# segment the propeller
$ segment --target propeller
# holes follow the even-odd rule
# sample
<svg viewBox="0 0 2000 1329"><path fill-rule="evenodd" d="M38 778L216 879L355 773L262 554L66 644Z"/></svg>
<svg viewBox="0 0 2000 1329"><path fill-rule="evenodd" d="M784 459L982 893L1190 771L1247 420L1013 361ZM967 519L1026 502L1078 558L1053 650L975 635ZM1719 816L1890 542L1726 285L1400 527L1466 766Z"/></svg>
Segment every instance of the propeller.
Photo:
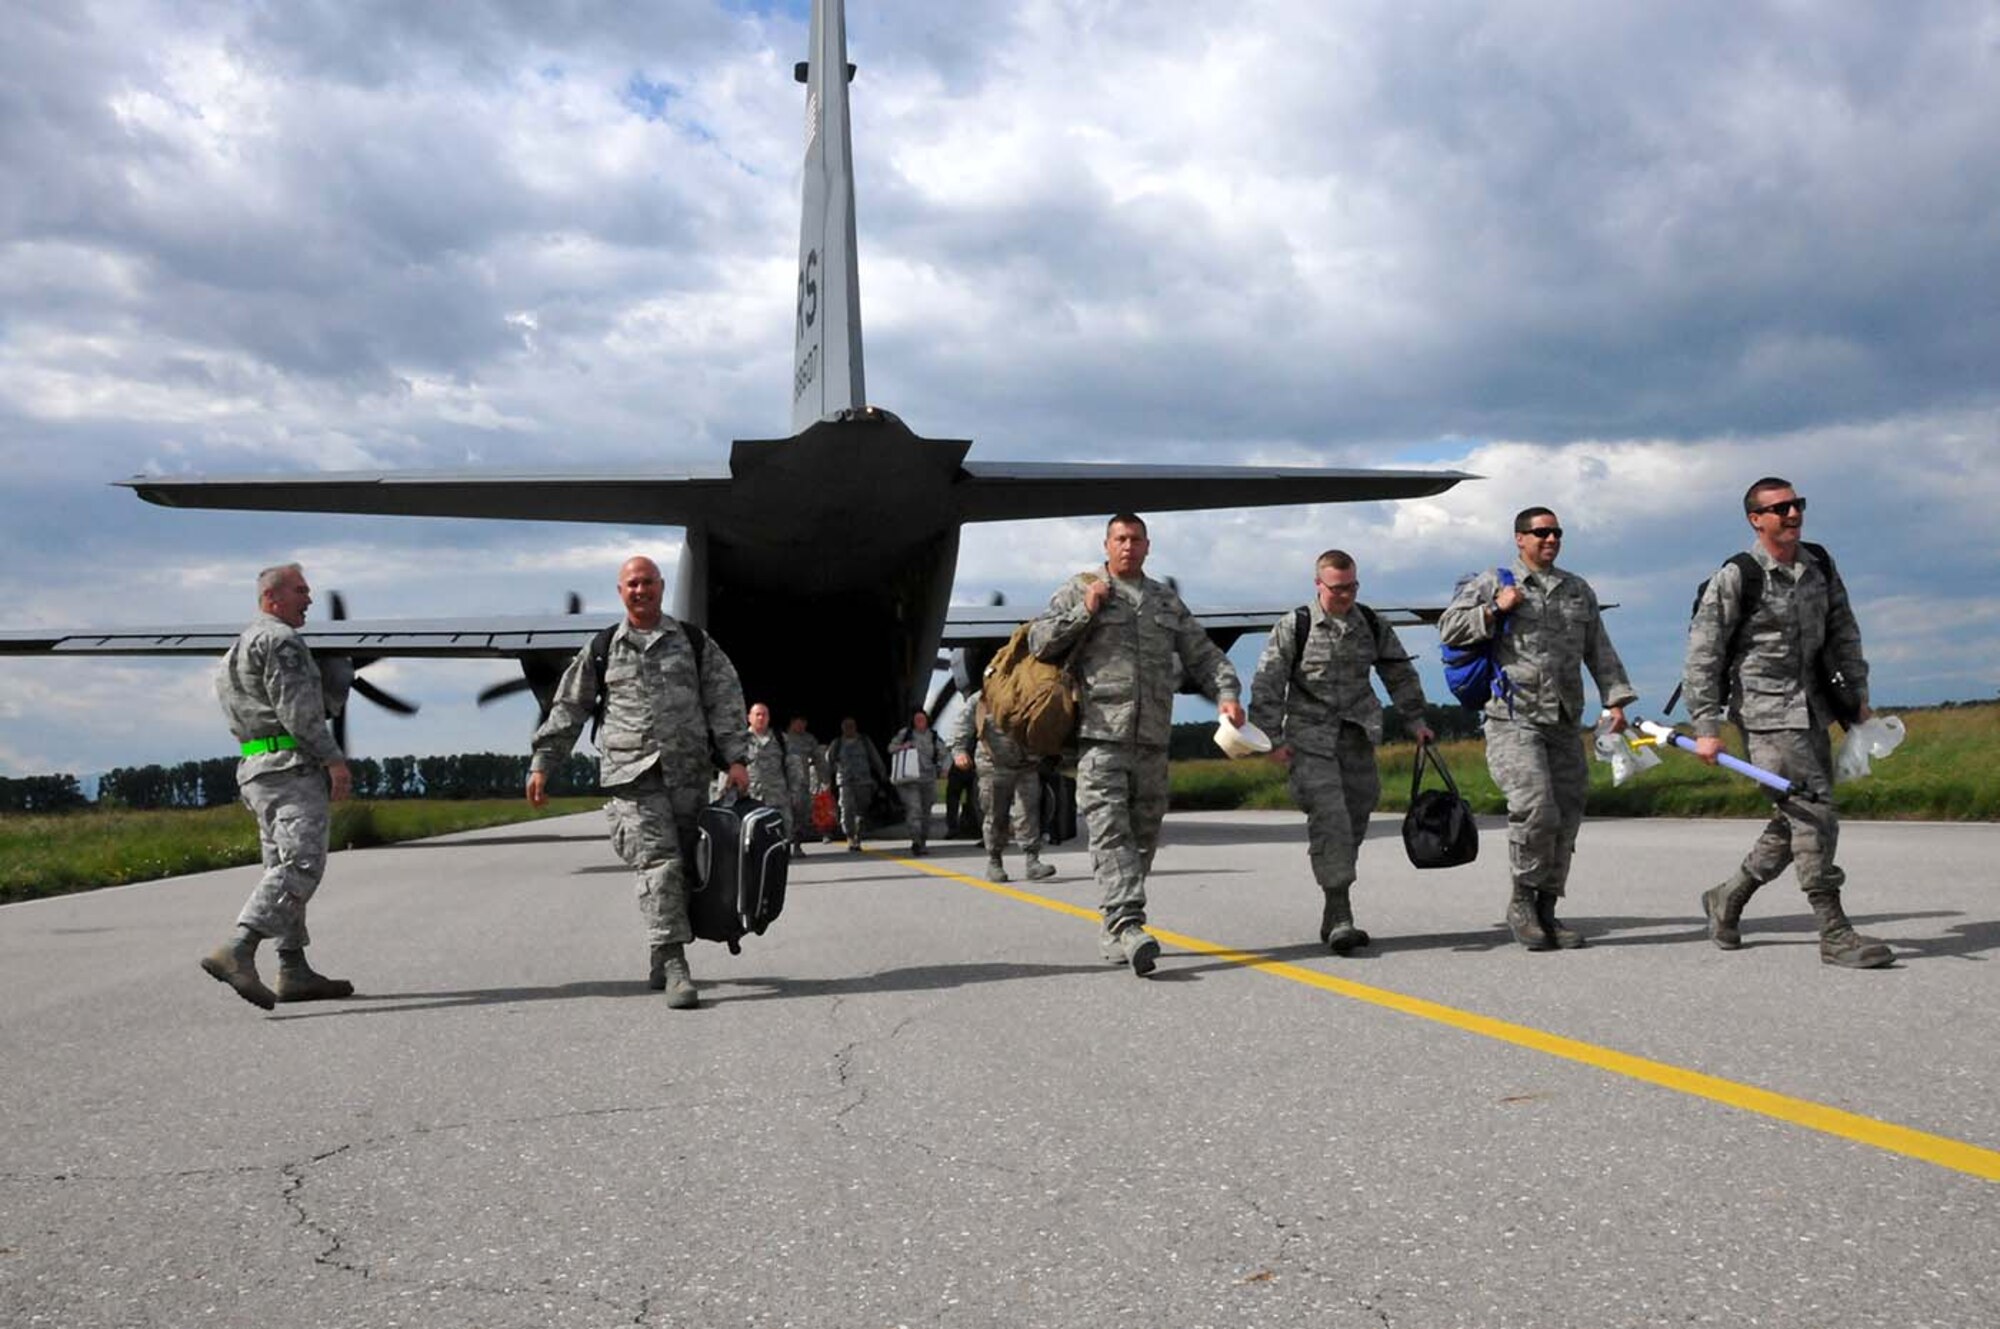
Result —
<svg viewBox="0 0 2000 1329"><path fill-rule="evenodd" d="M344 753L347 749L346 719L347 715L346 699L350 690L380 707L395 714L412 715L418 712L419 704L405 701L359 676L361 671L381 657L356 655L347 657L330 657L321 663L322 679L329 699L336 705L329 718L335 740ZM344 598L339 591L330 592L330 618L342 622L347 616Z"/></svg>
<svg viewBox="0 0 2000 1329"><path fill-rule="evenodd" d="M525 691L533 693L538 703L541 718L546 719L551 705L554 691L572 657L571 653L546 652L520 656L517 662L521 670L522 677L502 681L482 689L477 696L477 704L482 706ZM580 615L583 611L583 599L577 592L567 593L565 614Z"/></svg>

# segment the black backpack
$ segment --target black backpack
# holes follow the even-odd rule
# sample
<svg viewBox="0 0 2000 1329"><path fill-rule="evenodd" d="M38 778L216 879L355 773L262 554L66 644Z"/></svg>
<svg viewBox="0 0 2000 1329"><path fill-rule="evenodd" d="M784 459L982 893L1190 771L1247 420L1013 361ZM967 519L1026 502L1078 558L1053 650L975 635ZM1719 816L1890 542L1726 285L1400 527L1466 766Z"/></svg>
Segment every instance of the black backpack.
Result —
<svg viewBox="0 0 2000 1329"><path fill-rule="evenodd" d="M1726 699L1730 691L1728 678L1740 655L1740 640L1753 608L1761 602L1767 577L1762 565L1749 551L1733 554L1724 564L1739 569L1740 587L1739 611L1723 656L1722 676L1718 681L1718 695ZM1841 671L1829 667L1823 652L1812 663L1819 686L1836 721L1846 728L1859 720L1859 699ZM1800 540L1800 547L1814 556L1821 562L1830 583L1839 584L1839 574L1829 551L1823 545ZM1691 605L1690 622L1696 616L1712 577L1700 582ZM1670 713L1678 702L1685 684L1677 683L1662 712Z"/></svg>
<svg viewBox="0 0 2000 1329"><path fill-rule="evenodd" d="M589 655L594 669L595 690L591 711L590 741L596 745L608 702L608 687L606 677L610 644L620 624L614 624L595 633L589 644ZM699 685L708 635L698 626L682 620L675 620L689 643ZM727 768L712 734L708 734L708 743L711 764L718 770Z"/></svg>
<svg viewBox="0 0 2000 1329"><path fill-rule="evenodd" d="M1474 862L1478 853L1478 833L1473 813L1432 744L1420 742L1413 767L1409 807L1403 822L1402 833L1407 855L1414 866L1421 869L1451 867ZM1427 760L1444 781L1444 789L1421 790Z"/></svg>

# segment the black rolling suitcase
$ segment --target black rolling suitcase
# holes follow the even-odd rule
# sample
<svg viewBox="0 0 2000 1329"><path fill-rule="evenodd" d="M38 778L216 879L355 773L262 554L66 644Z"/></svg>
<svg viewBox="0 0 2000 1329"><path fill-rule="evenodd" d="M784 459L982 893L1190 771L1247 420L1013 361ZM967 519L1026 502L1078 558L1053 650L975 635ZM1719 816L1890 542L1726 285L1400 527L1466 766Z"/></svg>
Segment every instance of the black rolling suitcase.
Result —
<svg viewBox="0 0 2000 1329"><path fill-rule="evenodd" d="M711 803L698 814L689 907L690 919L696 938L726 943L732 954L740 953L740 938L747 933L763 934L783 909L788 872L789 844L782 812L755 799L742 796Z"/></svg>

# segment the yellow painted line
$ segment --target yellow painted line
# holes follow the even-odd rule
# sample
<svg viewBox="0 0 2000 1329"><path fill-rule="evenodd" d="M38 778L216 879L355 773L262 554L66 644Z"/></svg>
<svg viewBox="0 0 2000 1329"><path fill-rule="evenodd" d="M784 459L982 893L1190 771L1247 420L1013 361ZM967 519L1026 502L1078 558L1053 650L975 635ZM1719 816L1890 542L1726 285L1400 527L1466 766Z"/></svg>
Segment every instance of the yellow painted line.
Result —
<svg viewBox="0 0 2000 1329"><path fill-rule="evenodd" d="M1751 1086L1346 979L1256 953L1147 925L1149 933L1165 944L1372 1005L1592 1067L1629 1078L1919 1160L1990 1181L2000 1181L2000 1152L1799 1098ZM1002 884L989 882L916 859L892 858L894 862L930 875L955 881L1002 897L1096 922L1099 911Z"/></svg>

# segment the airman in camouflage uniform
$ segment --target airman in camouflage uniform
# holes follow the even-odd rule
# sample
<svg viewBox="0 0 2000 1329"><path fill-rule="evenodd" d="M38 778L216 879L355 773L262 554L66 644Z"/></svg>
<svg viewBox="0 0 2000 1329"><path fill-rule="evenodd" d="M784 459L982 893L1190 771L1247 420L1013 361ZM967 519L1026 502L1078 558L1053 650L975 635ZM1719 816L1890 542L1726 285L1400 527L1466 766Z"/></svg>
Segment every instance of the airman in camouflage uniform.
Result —
<svg viewBox="0 0 2000 1329"><path fill-rule="evenodd" d="M954 739L954 765L959 769L976 768L983 819L983 838L988 857L986 878L1001 883L1009 880L1002 854L1008 842L1010 814L1013 839L1025 852L1025 876L1032 881L1056 876L1056 867L1042 862L1040 761L991 721L982 695L975 695L973 703L962 709Z"/></svg>
<svg viewBox="0 0 2000 1329"><path fill-rule="evenodd" d="M909 749L917 754L920 778L916 783L904 782L895 786L910 831L912 855L923 856L927 851L931 807L935 804L939 774L950 757L942 738L930 727L928 713L919 709L913 715L911 724L899 730L892 737L889 749L890 755Z"/></svg>
<svg viewBox="0 0 2000 1329"><path fill-rule="evenodd" d="M1073 655L1082 693L1078 730L1078 809L1087 822L1103 917L1100 951L1109 962L1127 964L1143 977L1154 970L1160 947L1145 931L1145 882L1155 854L1168 799L1168 752L1174 695L1184 670L1236 725L1244 722L1237 673L1172 587L1142 575L1149 544L1145 522L1131 514L1119 514L1108 523L1103 569L1078 574L1057 590L1045 611L1033 621L1027 644L1038 658L1049 662Z"/></svg>
<svg viewBox="0 0 2000 1329"><path fill-rule="evenodd" d="M794 857L802 854L805 839L814 832L812 809L813 796L828 784L822 747L817 738L808 731L805 716L794 716L781 740L786 753L792 801L792 853Z"/></svg>
<svg viewBox="0 0 2000 1329"><path fill-rule="evenodd" d="M1834 863L1839 829L1832 788L1831 712L1821 675L1838 673L1860 707L1856 721L1868 719L1867 668L1859 629L1847 592L1829 557L1801 541L1805 504L1787 480L1765 476L1744 494L1745 514L1757 537L1749 552L1763 572L1761 595L1747 604L1744 572L1732 560L1711 577L1698 602L1689 633L1683 685L1700 757L1712 764L1724 748L1719 729L1725 709L1744 734L1750 762L1803 786L1804 794L1781 795L1769 790L1775 813L1733 876L1702 895L1711 938L1722 950L1740 949L1740 914L1755 890L1791 866L1816 915L1822 962L1852 968L1875 968L1893 963L1893 953L1881 942L1855 934L1840 901L1845 875Z"/></svg>
<svg viewBox="0 0 2000 1329"><path fill-rule="evenodd" d="M1624 707L1637 698L1603 624L1598 598L1587 581L1554 566L1563 533L1554 513L1545 507L1530 507L1515 515L1515 585L1502 585L1495 570L1482 573L1461 584L1439 622L1440 637L1447 646L1468 646L1497 637L1497 659L1513 685L1512 699L1495 698L1484 708L1488 770L1506 795L1513 893L1505 917L1514 937L1531 951L1584 946L1584 936L1558 921L1554 907L1565 892L1586 795L1588 774L1581 730L1583 707L1581 668L1589 668L1615 732L1625 729Z"/></svg>
<svg viewBox="0 0 2000 1329"><path fill-rule="evenodd" d="M256 818L265 872L239 915L234 935L201 961L204 970L253 1004L268 1010L277 1002L350 997L353 984L315 973L305 959L307 905L321 882L328 850L331 801L348 797L350 770L329 726L321 673L299 633L311 601L310 587L297 563L262 570L257 580L260 613L225 654L215 676L215 691L243 755L236 770L241 796ZM262 982L255 967L255 950L264 938L275 938L281 962L274 991Z"/></svg>
<svg viewBox="0 0 2000 1329"><path fill-rule="evenodd" d="M1249 720L1273 739L1272 759L1289 765L1291 791L1307 817L1309 861L1324 897L1319 939L1339 956L1370 944L1369 934L1355 926L1350 898L1360 845L1381 793L1375 748L1382 738L1382 705L1370 683L1370 671L1379 674L1410 733L1421 742L1431 741L1421 683L1394 629L1357 602L1358 569L1348 553L1329 549L1316 560L1315 598L1306 607L1306 632L1300 640L1298 612L1281 616L1271 631L1254 675Z"/></svg>
<svg viewBox="0 0 2000 1329"><path fill-rule="evenodd" d="M727 765L727 782L741 792L749 789L744 697L736 669L718 643L662 613L662 576L652 559L634 556L621 567L617 588L628 615L610 637L602 682L603 716L594 740L600 751L600 776L614 849L637 874L637 895L650 946L649 987L666 992L672 1009L693 1008L700 1000L686 962L685 945L694 938L688 911L690 865L683 847L693 838L697 816L707 800L712 744ZM546 803L546 776L564 760L592 715L601 684L587 644L570 663L557 687L549 713L535 733L527 796L533 806Z"/></svg>
<svg viewBox="0 0 2000 1329"><path fill-rule="evenodd" d="M852 716L841 720L841 734L827 746L826 760L836 782L842 827L851 852L861 852L867 813L877 783L886 779L887 774L882 757L872 741L859 733Z"/></svg>
<svg viewBox="0 0 2000 1329"><path fill-rule="evenodd" d="M784 816L788 842L797 840L787 747L781 735L770 727L770 709L762 702L751 705L748 715L746 766L749 774L749 791L752 797L781 811Z"/></svg>

